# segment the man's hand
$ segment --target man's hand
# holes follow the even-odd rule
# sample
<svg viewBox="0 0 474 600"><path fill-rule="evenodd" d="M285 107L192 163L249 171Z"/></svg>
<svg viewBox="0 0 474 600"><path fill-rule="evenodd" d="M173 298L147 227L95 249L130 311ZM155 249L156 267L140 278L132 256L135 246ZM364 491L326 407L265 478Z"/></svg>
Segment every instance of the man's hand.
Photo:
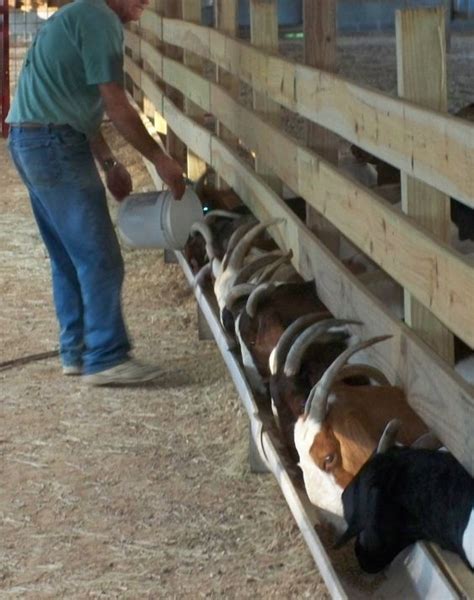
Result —
<svg viewBox="0 0 474 600"><path fill-rule="evenodd" d="M175 199L180 200L184 194L185 186L183 175L183 170L179 163L165 153L160 153L158 157L155 159L154 164L159 176L166 185L168 185Z"/></svg>
<svg viewBox="0 0 474 600"><path fill-rule="evenodd" d="M133 188L131 176L123 164L117 163L106 172L106 180L107 188L115 198L119 202L131 193Z"/></svg>

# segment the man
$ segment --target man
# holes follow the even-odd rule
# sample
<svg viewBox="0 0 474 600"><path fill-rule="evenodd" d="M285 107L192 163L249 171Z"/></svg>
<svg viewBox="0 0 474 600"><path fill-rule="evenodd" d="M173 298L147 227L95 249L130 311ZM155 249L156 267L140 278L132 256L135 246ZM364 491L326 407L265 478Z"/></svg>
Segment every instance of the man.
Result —
<svg viewBox="0 0 474 600"><path fill-rule="evenodd" d="M108 189L119 201L132 191L131 175L116 159L99 131L104 110L125 139L154 164L160 177L170 188L175 198L180 199L185 189L181 166L166 154L147 132L137 113L128 102L123 86L123 23L139 19L148 0L76 0L55 13L40 30L27 55L7 122L11 125L9 141L10 152L17 168L28 189L34 215L51 260L54 301L60 328L60 354L64 375L82 374L85 382L92 385L127 384L148 381L159 375L156 367L144 365L129 356L131 346L122 315L121 297L124 269L119 245L107 208L105 190L94 162L94 157L104 171Z"/></svg>

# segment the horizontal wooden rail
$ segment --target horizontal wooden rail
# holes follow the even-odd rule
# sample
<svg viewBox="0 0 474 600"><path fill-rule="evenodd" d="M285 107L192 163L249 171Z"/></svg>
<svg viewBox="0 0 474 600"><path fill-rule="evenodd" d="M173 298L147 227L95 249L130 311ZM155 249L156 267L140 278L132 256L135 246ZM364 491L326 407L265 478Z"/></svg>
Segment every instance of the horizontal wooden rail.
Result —
<svg viewBox="0 0 474 600"><path fill-rule="evenodd" d="M235 190L260 220L271 217L283 217L284 223L271 231L281 248L293 250L293 265L307 279L314 279L319 297L337 317L358 319L364 323L362 334L368 336L390 333L394 337L370 353L376 363L395 381L401 384L407 393L408 401L470 473L474 475L474 440L471 434L474 420L474 398L473 387L467 384L404 325L390 315L376 298L334 257L325 248L284 203L249 166L209 131L184 115L169 99L159 95L160 105L156 106L170 126L188 147L214 168Z"/></svg>
<svg viewBox="0 0 474 600"><path fill-rule="evenodd" d="M255 91L267 93L274 101L345 138L407 173L423 181L474 208L474 125L454 117L420 107L415 104L351 82L340 76L290 61L227 36L218 31L180 20L166 19L158 20L148 9L142 19L141 26L159 36L166 42L196 53L228 71L253 87Z"/></svg>
<svg viewBox="0 0 474 600"><path fill-rule="evenodd" d="M469 345L474 348L474 269L465 259L427 232L385 200L351 178L344 175L336 168L297 141L237 102L219 86L194 73L178 62L162 57L162 70L156 74L167 83L176 87L203 109L209 111L234 134L240 136L246 147L256 151L258 156L264 156L266 161L287 185L302 196L355 244L431 311L449 328ZM128 58L127 68L135 83L142 88L151 101L158 95L157 85L137 71L137 66ZM155 109L162 111L162 98ZM191 122L191 131L198 131Z"/></svg>

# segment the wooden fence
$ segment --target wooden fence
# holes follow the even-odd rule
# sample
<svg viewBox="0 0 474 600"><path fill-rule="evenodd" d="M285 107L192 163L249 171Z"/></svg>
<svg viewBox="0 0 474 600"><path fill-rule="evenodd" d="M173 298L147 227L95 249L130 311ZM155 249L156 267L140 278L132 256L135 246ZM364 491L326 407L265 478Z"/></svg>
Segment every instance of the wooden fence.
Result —
<svg viewBox="0 0 474 600"><path fill-rule="evenodd" d="M404 288L407 295L429 311L428 318L461 340L474 348L474 267L434 233L387 202L381 195L344 174L334 165L282 130L275 115L276 103L337 134L400 169L404 194L414 180L425 188L430 212L432 193L453 197L474 208L474 125L436 110L360 86L332 73L286 60L277 54L235 38L224 3L217 26L224 30L206 28L190 21L200 19L200 2L182 0L180 13L191 20L165 17L167 4L157 0L143 15L139 24L126 30L126 68L130 89L146 115L163 131L163 119L174 135L187 147L189 172L195 175L196 164L209 164L232 187L260 220L275 216L284 220L270 231L282 249L293 251L293 265L305 279L315 279L318 295L336 317L362 320L364 337L390 333L394 337L370 352L372 360L394 381L403 387L412 406L470 473L474 475L474 387L458 376L448 361L440 357L443 341L435 353L409 326L395 318L284 203L276 178L305 199L308 203ZM431 11L415 11L407 23L401 14L397 23L399 70L411 67L404 54L421 30L415 26L421 18L422 30L432 18L434 30L439 35L443 9ZM267 99L267 108L250 109L238 100L236 82L240 80L251 87L256 98ZM217 133L204 125L203 114L212 114L219 124ZM237 140L256 157L255 165L238 149ZM211 63L220 78L208 77ZM438 36L438 49L442 56L445 47ZM437 81L447 79L441 68Z"/></svg>

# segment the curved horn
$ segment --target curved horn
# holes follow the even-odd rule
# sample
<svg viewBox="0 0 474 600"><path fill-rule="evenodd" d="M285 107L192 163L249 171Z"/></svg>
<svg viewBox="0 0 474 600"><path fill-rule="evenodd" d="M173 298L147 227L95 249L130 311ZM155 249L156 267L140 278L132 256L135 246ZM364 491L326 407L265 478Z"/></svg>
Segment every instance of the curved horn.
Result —
<svg viewBox="0 0 474 600"><path fill-rule="evenodd" d="M297 319L287 327L279 339L269 358L269 365L270 371L274 376L280 371L281 367L294 340L299 333L315 322L320 321L330 316L328 311L320 311L307 314L302 316Z"/></svg>
<svg viewBox="0 0 474 600"><path fill-rule="evenodd" d="M234 285L225 297L225 307L231 312L235 303L241 298L245 296L249 296L255 289L255 285L246 283L242 283L244 284Z"/></svg>
<svg viewBox="0 0 474 600"><path fill-rule="evenodd" d="M336 358L332 364L328 367L315 387L315 392L312 396L312 402L307 402L305 408L305 414L309 413L313 414L313 403L315 414L319 414L322 406L326 412L327 399L333 384L336 379L339 372L352 355L361 350L392 337L391 335L384 335L364 340L354 345L349 347Z"/></svg>
<svg viewBox="0 0 474 600"><path fill-rule="evenodd" d="M215 209L208 212L204 217L204 221L208 224L216 218L220 217L221 218L226 218L234 220L241 218L241 215L227 210L219 209Z"/></svg>
<svg viewBox="0 0 474 600"><path fill-rule="evenodd" d="M250 295L247 301L246 306L246 311L249 317L253 319L256 315L257 309L259 304L263 299L267 298L272 294L275 289L275 285L268 283L264 283L257 286Z"/></svg>
<svg viewBox="0 0 474 600"><path fill-rule="evenodd" d="M311 411L311 416L316 423L321 423L324 421L326 414L326 403L320 402L318 403L314 402L317 391L318 383L314 385L309 394L306 401L304 411L304 420Z"/></svg>
<svg viewBox="0 0 474 600"><path fill-rule="evenodd" d="M284 368L284 374L288 377L293 377L300 371L303 358L305 353L309 347L323 335L331 329L348 325L361 325L361 322L352 320L334 319L328 319L314 324L309 327L299 335L292 345L287 355Z"/></svg>
<svg viewBox="0 0 474 600"><path fill-rule="evenodd" d="M193 283L193 287L196 288L197 286L202 287L203 287L204 281L206 277L210 276L212 271L211 266L212 266L210 262L204 265L198 272L195 277Z"/></svg>
<svg viewBox="0 0 474 600"><path fill-rule="evenodd" d="M420 449L437 450L443 446L442 442L439 439L434 432L430 431L425 434L421 436L411 444L411 448Z"/></svg>
<svg viewBox="0 0 474 600"><path fill-rule="evenodd" d="M284 264L289 263L293 255L291 248L290 251L280 257L271 264L259 275L257 279L257 283L261 283L266 282L271 280L277 270Z"/></svg>
<svg viewBox="0 0 474 600"><path fill-rule="evenodd" d="M335 381L338 382L347 378L362 375L367 377L382 386L388 386L390 384L387 378L380 370L373 366L365 364L358 363L356 364L349 364L344 366L339 372Z"/></svg>
<svg viewBox="0 0 474 600"><path fill-rule="evenodd" d="M377 447L376 452L377 454L381 454L387 451L391 447L395 444L395 439L401 426L401 421L398 419L392 419L386 426L383 432Z"/></svg>
<svg viewBox="0 0 474 600"><path fill-rule="evenodd" d="M269 252L257 258L251 262L243 266L239 271L236 276L234 286L242 283L248 282L251 277L259 270L280 259L282 255L281 251L276 251L274 252Z"/></svg>
<svg viewBox="0 0 474 600"><path fill-rule="evenodd" d="M226 269L229 268L233 270L237 270L241 267L246 256L252 244L257 237L262 232L269 227L283 221L283 219L276 218L257 224L241 238L239 240L229 257Z"/></svg>
<svg viewBox="0 0 474 600"><path fill-rule="evenodd" d="M206 252L209 258L210 259L215 257L214 244L213 235L211 230L208 224L202 221L198 221L193 223L190 229L190 233L200 233L204 239L206 244Z"/></svg>
<svg viewBox="0 0 474 600"><path fill-rule="evenodd" d="M255 226L255 221L246 221L237 227L230 237L228 243L226 251L222 263L222 270L225 270L232 254L236 246L240 240L248 232Z"/></svg>

